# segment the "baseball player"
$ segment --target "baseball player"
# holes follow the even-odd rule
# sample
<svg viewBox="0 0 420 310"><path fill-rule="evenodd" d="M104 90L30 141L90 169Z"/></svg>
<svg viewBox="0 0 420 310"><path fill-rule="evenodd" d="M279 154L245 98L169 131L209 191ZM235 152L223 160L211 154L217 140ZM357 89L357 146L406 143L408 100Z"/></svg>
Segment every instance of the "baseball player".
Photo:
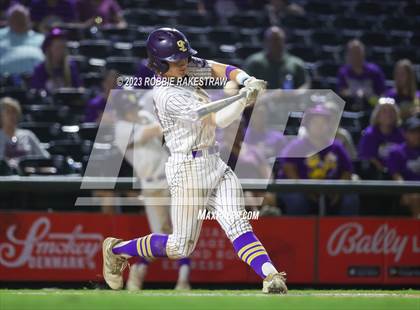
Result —
<svg viewBox="0 0 420 310"><path fill-rule="evenodd" d="M136 175L142 182L142 193L146 214L151 232L159 234L163 233L170 234L172 230L170 215L170 207L167 205L157 205L149 198L165 198L169 196L168 188L165 177L165 164L168 158L168 152L162 146L161 138L162 136L162 130L153 110L153 99L151 91L145 91L138 103L136 96L129 97L132 100L122 100L116 105L115 144L124 155L126 159L133 167ZM136 263L130 266L130 271L126 286L127 290L138 290L142 289L145 277L151 260L141 257ZM179 267L178 279L175 289L180 290L186 290L190 289L189 279L190 267L190 258L183 258L178 261ZM130 137L129 144L126 144L127 137Z"/></svg>
<svg viewBox="0 0 420 310"><path fill-rule="evenodd" d="M194 57L197 52L191 48L185 35L176 29L160 28L152 32L147 39L147 48L150 66L160 78L225 77L229 80L233 80L244 87L239 91L244 96L225 107L200 119L188 118L195 109L210 105L209 95L202 88L191 85L165 85L154 87L154 99L157 115L163 129L164 136L170 155L165 166L165 172L171 196L171 216L173 227L172 234L153 234L126 241L109 237L103 241L103 271L104 279L112 289L121 289L123 285L123 270L128 264L127 259L134 256L147 257L168 257L173 260L188 257L195 248L200 233L202 222L198 215L204 209L224 215L232 215L216 217L219 223L232 243L237 255L253 269L263 280L263 293L287 293L285 274L274 267L264 247L255 235L247 219L240 214L244 209L244 201L242 188L238 179L231 169L220 159L215 138L215 127L226 127L240 117L245 107L255 101L255 95L264 90L266 83L253 77L236 67Z"/></svg>

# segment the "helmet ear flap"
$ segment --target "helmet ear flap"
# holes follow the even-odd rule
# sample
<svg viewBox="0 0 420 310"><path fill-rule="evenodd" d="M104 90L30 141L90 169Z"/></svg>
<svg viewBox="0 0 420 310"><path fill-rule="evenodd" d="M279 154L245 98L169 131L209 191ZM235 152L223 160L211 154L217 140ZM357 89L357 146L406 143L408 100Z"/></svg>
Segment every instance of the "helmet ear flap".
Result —
<svg viewBox="0 0 420 310"><path fill-rule="evenodd" d="M161 74L166 73L169 69L169 65L166 61L162 61L154 57L151 57L150 54L148 58L148 62L147 66L153 71L159 74Z"/></svg>

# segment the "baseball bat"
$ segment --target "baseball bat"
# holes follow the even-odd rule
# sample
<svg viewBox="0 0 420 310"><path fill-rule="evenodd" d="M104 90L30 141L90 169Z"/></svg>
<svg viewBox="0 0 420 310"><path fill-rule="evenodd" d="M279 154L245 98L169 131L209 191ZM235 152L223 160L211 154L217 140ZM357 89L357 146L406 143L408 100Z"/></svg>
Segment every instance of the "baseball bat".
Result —
<svg viewBox="0 0 420 310"><path fill-rule="evenodd" d="M209 103L189 112L189 118L194 121L196 121L212 113L219 111L227 106L240 99L245 97L246 96L246 92L242 92L242 93L226 98L214 101Z"/></svg>

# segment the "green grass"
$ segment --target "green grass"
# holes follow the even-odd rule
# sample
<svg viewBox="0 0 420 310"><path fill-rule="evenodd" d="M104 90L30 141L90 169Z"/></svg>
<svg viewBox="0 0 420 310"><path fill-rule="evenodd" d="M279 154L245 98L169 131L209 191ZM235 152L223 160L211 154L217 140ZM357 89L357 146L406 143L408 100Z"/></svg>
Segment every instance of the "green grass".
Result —
<svg viewBox="0 0 420 310"><path fill-rule="evenodd" d="M46 289L42 290L0 290L0 310L23 309L51 309L64 310L68 309L77 310L87 309L91 310L102 309L134 309L138 310L149 309L157 310L164 309L172 310L181 309L207 309L216 310L229 309L253 310L276 309L318 309L322 310L337 309L341 310L384 309L403 310L407 309L420 310L420 291L410 290L400 291L356 290L291 290L287 296L265 295L255 290L195 290L188 292L178 292L171 290L147 290L139 292L100 290L71 290Z"/></svg>

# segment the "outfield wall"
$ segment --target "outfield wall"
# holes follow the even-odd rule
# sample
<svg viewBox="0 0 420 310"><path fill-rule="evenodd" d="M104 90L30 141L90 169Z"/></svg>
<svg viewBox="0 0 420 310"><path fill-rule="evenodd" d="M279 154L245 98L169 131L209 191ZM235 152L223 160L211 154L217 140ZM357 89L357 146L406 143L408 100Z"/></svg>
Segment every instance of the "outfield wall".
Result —
<svg viewBox="0 0 420 310"><path fill-rule="evenodd" d="M288 272L288 283L303 284L354 284L401 285L420 284L420 220L401 218L402 219L356 217L352 218L324 217L266 217L251 221L255 231L267 249L276 266ZM146 218L140 215L109 215L90 213L0 212L0 281L102 281L102 267L101 244L103 239L108 236L128 239L147 234L149 230ZM216 221L206 220L196 249L192 256L192 270L191 279L193 283L256 283L261 281L246 264L237 258L230 243ZM175 282L177 275L177 263L166 259L160 259L151 265L147 280L153 282Z"/></svg>

